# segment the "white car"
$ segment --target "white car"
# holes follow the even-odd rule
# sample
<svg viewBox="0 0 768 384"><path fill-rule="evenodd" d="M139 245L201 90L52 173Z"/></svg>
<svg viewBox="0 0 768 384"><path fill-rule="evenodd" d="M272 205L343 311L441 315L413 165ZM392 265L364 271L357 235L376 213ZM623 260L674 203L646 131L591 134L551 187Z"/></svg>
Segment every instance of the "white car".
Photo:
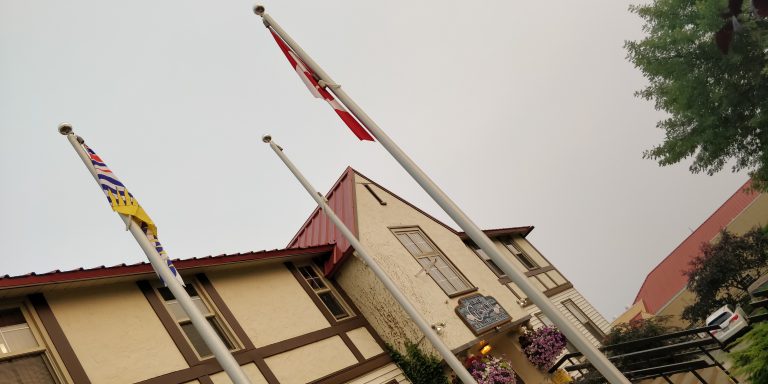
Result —
<svg viewBox="0 0 768 384"><path fill-rule="evenodd" d="M720 329L709 331L713 336L721 342L725 343L743 332L749 325L747 321L747 316L740 306L734 311L731 310L728 305L724 305L709 316L706 320L706 326L718 325Z"/></svg>

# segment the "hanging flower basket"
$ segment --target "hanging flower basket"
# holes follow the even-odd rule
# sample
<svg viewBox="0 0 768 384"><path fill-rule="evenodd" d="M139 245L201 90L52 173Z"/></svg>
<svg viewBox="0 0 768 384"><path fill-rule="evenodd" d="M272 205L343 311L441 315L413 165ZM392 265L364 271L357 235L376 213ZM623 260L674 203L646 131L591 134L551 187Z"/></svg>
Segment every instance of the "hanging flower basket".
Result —
<svg viewBox="0 0 768 384"><path fill-rule="evenodd" d="M541 370L549 369L554 363L556 358L561 355L566 346L567 340L563 334L557 329L553 327L546 326L532 331L527 331L520 336L519 341L524 353L529 361L534 365Z"/></svg>
<svg viewBox="0 0 768 384"><path fill-rule="evenodd" d="M465 364L469 372L478 384L516 384L515 374L509 361L497 357L489 356L469 356L466 361ZM453 382L457 384L462 382L456 377Z"/></svg>

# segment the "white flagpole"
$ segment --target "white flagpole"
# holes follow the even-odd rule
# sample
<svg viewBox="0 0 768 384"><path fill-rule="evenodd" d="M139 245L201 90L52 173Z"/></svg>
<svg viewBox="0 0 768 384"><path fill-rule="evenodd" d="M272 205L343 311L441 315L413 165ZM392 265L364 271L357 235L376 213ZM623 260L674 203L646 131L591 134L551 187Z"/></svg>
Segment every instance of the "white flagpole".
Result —
<svg viewBox="0 0 768 384"><path fill-rule="evenodd" d="M328 205L325 198L312 186L284 153L282 148L273 141L270 135L263 135L263 141L268 144L322 209L325 214L342 233L363 261L384 285L415 323L461 380L466 384L477 384L464 366L456 357L431 326L427 322L408 299L371 256L366 247L362 245L348 228Z"/></svg>
<svg viewBox="0 0 768 384"><path fill-rule="evenodd" d="M119 214L121 218L146 255L154 269L160 276L190 319L194 327L199 333L222 367L226 372L234 384L251 384L229 350L193 302L185 289L177 280L153 245L149 240L139 224L127 215ZM98 181L97 173L81 144L85 143L83 139L73 133L71 126L63 124L59 127L59 132L67 137L69 141L93 177Z"/></svg>
<svg viewBox="0 0 768 384"><path fill-rule="evenodd" d="M409 157L346 93L276 22L270 15L266 14L263 6L256 6L253 11L263 18L265 25L272 28L312 71L320 78L319 82L321 86L327 86L347 108L431 197L502 270L558 328L566 337L592 364L611 384L630 384L629 380L560 312L546 296L528 281L527 277L512 264L498 249L490 239Z"/></svg>

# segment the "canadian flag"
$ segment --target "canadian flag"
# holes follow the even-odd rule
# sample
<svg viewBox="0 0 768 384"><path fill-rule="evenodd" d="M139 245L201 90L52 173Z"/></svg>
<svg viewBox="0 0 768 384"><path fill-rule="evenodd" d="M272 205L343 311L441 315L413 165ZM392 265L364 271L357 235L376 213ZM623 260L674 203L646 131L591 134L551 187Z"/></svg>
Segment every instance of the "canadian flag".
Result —
<svg viewBox="0 0 768 384"><path fill-rule="evenodd" d="M273 29L269 28L270 32L292 66L314 97L323 99L330 104L330 105L341 119L360 140L374 141L374 139L370 134L349 112L342 104L337 101L325 87L320 86L313 73Z"/></svg>

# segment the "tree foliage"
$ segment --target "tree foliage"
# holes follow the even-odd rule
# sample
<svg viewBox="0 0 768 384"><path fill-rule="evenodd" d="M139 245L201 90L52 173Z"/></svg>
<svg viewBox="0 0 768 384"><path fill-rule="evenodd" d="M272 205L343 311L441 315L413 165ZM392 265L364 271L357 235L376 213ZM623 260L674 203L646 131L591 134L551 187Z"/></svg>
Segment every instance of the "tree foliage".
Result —
<svg viewBox="0 0 768 384"><path fill-rule="evenodd" d="M744 304L749 301L748 286L760 276L768 271L768 229L756 228L741 236L735 235L725 230L721 232L719 241L714 244L704 243L701 248L701 254L693 259L690 263L690 270L685 273L688 279L688 289L695 294L696 298L695 302L683 311L682 317L694 323L704 321L708 315L720 307L726 304L733 306Z"/></svg>
<svg viewBox="0 0 768 384"><path fill-rule="evenodd" d="M629 322L616 325L605 337L603 344L609 347L605 353L609 356L617 356L636 351L660 347L674 343L678 340L652 341L643 341L624 346L620 344L672 333L681 329L667 324L669 318L665 316L657 316L647 319L636 319ZM669 357L664 359L654 361L650 363L631 358L627 359L618 359L614 362L620 370L632 370L685 361L691 357ZM590 369L588 373L580 378L577 382L581 384L589 384L604 383L605 379L594 369Z"/></svg>
<svg viewBox="0 0 768 384"><path fill-rule="evenodd" d="M752 12L752 1L730 1L740 8L735 23L729 16L729 0L655 0L652 4L631 6L629 10L643 18L645 39L625 42L629 60L642 71L649 82L647 88L637 92L638 96L655 102L656 109L666 111L669 116L656 125L667 133L664 142L644 153L644 157L656 160L662 166L677 163L689 157L694 157L690 170L695 173L705 172L711 175L721 170L731 160L732 171L749 170L756 188L768 190L768 94L768 20ZM715 33L730 25L736 25L727 55L720 51L715 41Z"/></svg>
<svg viewBox="0 0 768 384"><path fill-rule="evenodd" d="M746 348L731 353L730 356L734 364L734 371L738 374L745 376L751 383L768 383L768 323L764 322L759 324L754 325L752 330L741 338L740 341Z"/></svg>

